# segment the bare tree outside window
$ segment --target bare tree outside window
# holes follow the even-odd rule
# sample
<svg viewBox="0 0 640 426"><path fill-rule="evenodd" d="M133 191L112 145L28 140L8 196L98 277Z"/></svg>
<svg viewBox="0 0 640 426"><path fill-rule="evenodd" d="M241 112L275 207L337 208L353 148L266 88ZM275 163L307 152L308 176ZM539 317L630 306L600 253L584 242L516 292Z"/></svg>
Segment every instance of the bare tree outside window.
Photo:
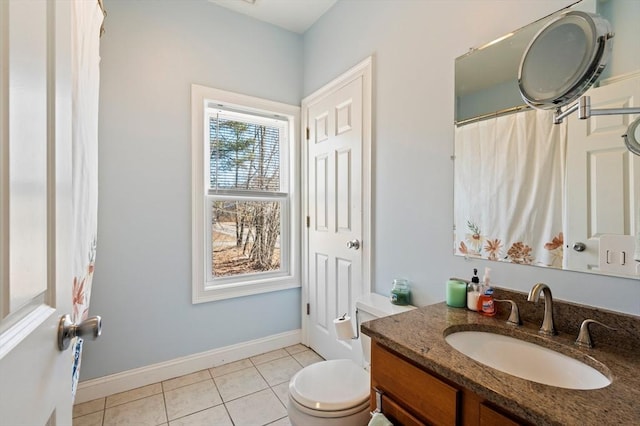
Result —
<svg viewBox="0 0 640 426"><path fill-rule="evenodd" d="M280 191L280 128L248 122L229 120L218 117L210 117L210 189L224 195L216 195L211 208L212 269L214 277L224 277L279 270L281 266L280 250L282 200L268 200Z"/></svg>

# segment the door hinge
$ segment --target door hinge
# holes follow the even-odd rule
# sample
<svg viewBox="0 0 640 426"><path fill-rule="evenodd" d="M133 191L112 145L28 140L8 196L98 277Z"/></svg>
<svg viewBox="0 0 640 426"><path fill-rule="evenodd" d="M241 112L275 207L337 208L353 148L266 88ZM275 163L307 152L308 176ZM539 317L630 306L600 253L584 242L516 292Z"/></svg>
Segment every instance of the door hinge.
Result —
<svg viewBox="0 0 640 426"><path fill-rule="evenodd" d="M310 130L307 126L306 131L306 140L308 141L310 138Z"/></svg>
<svg viewBox="0 0 640 426"><path fill-rule="evenodd" d="M310 226L310 216L306 216L306 227L309 228Z"/></svg>
<svg viewBox="0 0 640 426"><path fill-rule="evenodd" d="M306 305L306 314L309 315L310 315L310 305L308 302Z"/></svg>

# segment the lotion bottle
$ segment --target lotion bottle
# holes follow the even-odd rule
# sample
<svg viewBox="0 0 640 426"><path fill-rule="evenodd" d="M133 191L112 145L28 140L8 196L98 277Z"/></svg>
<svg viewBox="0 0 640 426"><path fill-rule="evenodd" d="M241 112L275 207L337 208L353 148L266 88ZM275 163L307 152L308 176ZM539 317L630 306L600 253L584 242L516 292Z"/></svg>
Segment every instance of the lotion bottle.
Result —
<svg viewBox="0 0 640 426"><path fill-rule="evenodd" d="M471 280L467 287L467 307L469 310L476 311L478 310L478 299L480 295L480 291L479 278L477 275L477 269L474 268L474 275Z"/></svg>
<svg viewBox="0 0 640 426"><path fill-rule="evenodd" d="M487 267L484 274L483 279L483 284L481 293L478 299L477 310L484 315L489 316L494 316L496 312L493 296L493 289L490 285L490 279L489 275L491 269Z"/></svg>

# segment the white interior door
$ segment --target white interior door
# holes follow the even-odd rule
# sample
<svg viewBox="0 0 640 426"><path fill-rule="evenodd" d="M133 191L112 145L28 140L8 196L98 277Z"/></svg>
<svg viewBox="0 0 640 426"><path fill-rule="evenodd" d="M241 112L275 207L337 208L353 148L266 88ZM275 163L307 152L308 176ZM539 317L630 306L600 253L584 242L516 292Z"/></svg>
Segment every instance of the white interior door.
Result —
<svg viewBox="0 0 640 426"><path fill-rule="evenodd" d="M566 246L565 255L566 268L574 270L604 271L626 275L636 274L633 260L635 227L634 210L640 208L640 157L628 151L621 136L636 116L632 115L611 115L593 116L585 120L578 119L577 114L573 114L568 121L567 174L567 215L565 237ZM634 107L640 106L640 76L633 77L590 90L586 93L591 97L591 109ZM575 243L584 243L584 251L573 249Z"/></svg>
<svg viewBox="0 0 640 426"><path fill-rule="evenodd" d="M309 224L308 231L308 278L307 301L309 305L307 327L309 346L326 359L351 358L357 361L361 358L361 350L355 341L338 341L332 320L346 313L355 320L355 302L365 289L369 291L368 266L369 241L365 230L368 226L365 211L368 207L368 158L366 146L369 139L370 83L370 60L365 72L349 73L328 86L307 105L303 107L308 129L307 162L308 180L307 184Z"/></svg>
<svg viewBox="0 0 640 426"><path fill-rule="evenodd" d="M0 424L12 425L71 424L71 379L72 357L70 351L62 352L57 347L57 329L60 316L71 312L71 262L70 258L71 192L71 11L71 2L46 0L1 0L0 5L0 200L0 382Z"/></svg>

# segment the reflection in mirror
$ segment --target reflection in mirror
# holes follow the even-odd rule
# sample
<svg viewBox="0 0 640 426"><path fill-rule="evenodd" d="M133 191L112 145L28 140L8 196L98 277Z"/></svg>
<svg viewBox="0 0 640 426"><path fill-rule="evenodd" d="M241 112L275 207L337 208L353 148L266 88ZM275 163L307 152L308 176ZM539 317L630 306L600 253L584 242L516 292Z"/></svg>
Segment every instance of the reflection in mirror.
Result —
<svg viewBox="0 0 640 426"><path fill-rule="evenodd" d="M636 118L629 126L626 133L623 136L625 144L630 151L636 155L640 155L640 118Z"/></svg>
<svg viewBox="0 0 640 426"><path fill-rule="evenodd" d="M520 60L533 37L546 25L567 10L563 10L456 58L455 98L455 185L454 192L455 254L499 261L627 277L640 277L640 260L635 262L636 239L640 239L640 186L633 183L640 181L640 158L629 153L620 137L628 128L633 116L603 116L580 120L574 115L558 125L553 124L553 110L530 109L521 99L517 79ZM640 54L636 40L640 39L640 28L635 17L640 16L640 3L634 0L586 1L572 5L571 9L603 14L616 33L609 64L594 88L586 92L594 108L640 107Z"/></svg>
<svg viewBox="0 0 640 426"><path fill-rule="evenodd" d="M455 140L455 179L456 189L454 194L457 252L467 256L484 257L490 260L504 260L515 263L557 267L562 267L563 256L562 191L564 171L563 157L566 150L566 124L554 125L552 120L553 112L532 110L516 114L509 114L456 127ZM538 143L529 143L534 137Z"/></svg>

